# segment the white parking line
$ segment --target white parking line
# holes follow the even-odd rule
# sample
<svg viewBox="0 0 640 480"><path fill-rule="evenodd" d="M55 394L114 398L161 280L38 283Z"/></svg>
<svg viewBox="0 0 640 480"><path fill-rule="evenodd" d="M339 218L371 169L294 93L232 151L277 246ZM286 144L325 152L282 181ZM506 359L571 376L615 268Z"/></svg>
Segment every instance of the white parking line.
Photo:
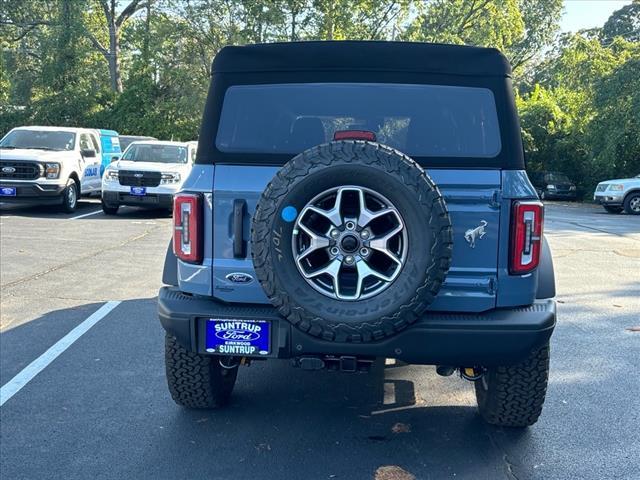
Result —
<svg viewBox="0 0 640 480"><path fill-rule="evenodd" d="M69 220L73 220L83 218L89 216L104 212L102 210L102 209L96 211L84 214L69 218Z"/></svg>
<svg viewBox="0 0 640 480"><path fill-rule="evenodd" d="M8 382L0 388L0 407L20 390L39 373L68 348L80 337L121 303L120 301L109 301L100 307L99 309L78 325L45 352L26 367Z"/></svg>

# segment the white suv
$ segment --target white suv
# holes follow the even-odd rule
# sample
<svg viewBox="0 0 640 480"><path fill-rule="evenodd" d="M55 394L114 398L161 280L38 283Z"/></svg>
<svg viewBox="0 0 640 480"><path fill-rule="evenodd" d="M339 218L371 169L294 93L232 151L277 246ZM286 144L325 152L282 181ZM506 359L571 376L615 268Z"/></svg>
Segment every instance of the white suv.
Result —
<svg viewBox="0 0 640 480"><path fill-rule="evenodd" d="M148 140L134 142L129 145L119 160L115 161L105 170L102 180L102 207L105 214L112 215L117 213L119 206L126 205L143 207L172 209L174 195L181 187L192 167L197 147L197 142L177 142Z"/></svg>
<svg viewBox="0 0 640 480"><path fill-rule="evenodd" d="M640 215L640 174L632 178L609 180L598 184L594 193L594 201L602 205L608 213L619 213L624 211L629 214Z"/></svg>
<svg viewBox="0 0 640 480"><path fill-rule="evenodd" d="M61 205L65 212L75 211L79 195L100 191L101 185L100 171L101 161L100 137L98 131L90 129L58 127L29 126L14 128L0 140L0 201L7 202Z"/></svg>

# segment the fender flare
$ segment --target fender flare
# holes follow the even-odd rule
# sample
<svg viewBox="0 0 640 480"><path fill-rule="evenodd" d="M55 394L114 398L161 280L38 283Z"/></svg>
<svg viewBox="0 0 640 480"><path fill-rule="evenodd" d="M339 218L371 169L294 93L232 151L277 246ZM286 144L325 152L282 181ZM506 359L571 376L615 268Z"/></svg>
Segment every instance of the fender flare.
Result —
<svg viewBox="0 0 640 480"><path fill-rule="evenodd" d="M536 295L536 299L546 299L555 297L556 293L553 260L550 248L546 240L543 236L543 241L540 261L538 269L538 278Z"/></svg>
<svg viewBox="0 0 640 480"><path fill-rule="evenodd" d="M162 281L164 284L174 286L179 286L178 281L178 273L177 258L173 251L172 242L170 241L166 252L163 270Z"/></svg>

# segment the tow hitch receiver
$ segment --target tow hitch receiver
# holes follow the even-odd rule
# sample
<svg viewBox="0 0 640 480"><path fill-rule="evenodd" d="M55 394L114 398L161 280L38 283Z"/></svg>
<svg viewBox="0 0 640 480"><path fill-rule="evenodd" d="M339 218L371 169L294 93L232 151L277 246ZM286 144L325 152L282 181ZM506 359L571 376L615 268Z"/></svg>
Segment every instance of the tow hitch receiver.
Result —
<svg viewBox="0 0 640 480"><path fill-rule="evenodd" d="M370 358L360 358L352 356L326 356L322 357L316 356L303 356L293 359L293 366L301 368L304 370L316 370L325 369L335 371L368 373L375 359Z"/></svg>

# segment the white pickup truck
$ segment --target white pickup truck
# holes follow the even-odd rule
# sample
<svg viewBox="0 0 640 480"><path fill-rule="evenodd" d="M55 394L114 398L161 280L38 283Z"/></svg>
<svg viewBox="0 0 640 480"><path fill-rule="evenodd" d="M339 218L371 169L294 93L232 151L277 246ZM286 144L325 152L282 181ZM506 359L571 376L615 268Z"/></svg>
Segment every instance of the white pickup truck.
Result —
<svg viewBox="0 0 640 480"><path fill-rule="evenodd" d="M6 202L60 205L65 212L74 212L80 195L100 191L101 187L100 167L101 163L101 152L100 137L98 131L90 129L59 127L30 126L14 128L0 140L0 201Z"/></svg>
<svg viewBox="0 0 640 480"><path fill-rule="evenodd" d="M132 142L124 152L121 158L111 163L104 173L102 180L102 207L105 214L110 215L115 215L121 205L166 209L171 211L173 207L173 197L180 189L184 181L190 173L195 158L197 146L197 142L182 142L146 140Z"/></svg>

